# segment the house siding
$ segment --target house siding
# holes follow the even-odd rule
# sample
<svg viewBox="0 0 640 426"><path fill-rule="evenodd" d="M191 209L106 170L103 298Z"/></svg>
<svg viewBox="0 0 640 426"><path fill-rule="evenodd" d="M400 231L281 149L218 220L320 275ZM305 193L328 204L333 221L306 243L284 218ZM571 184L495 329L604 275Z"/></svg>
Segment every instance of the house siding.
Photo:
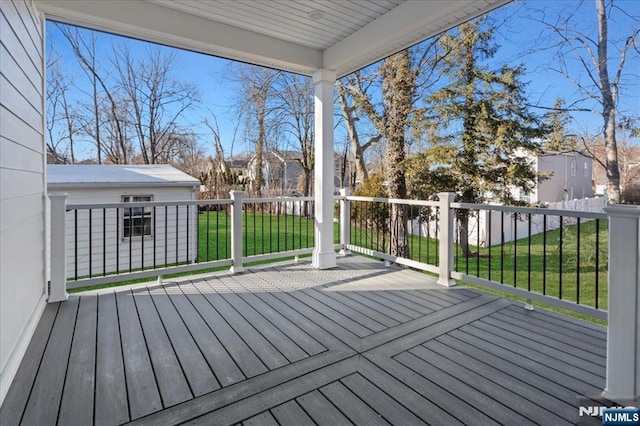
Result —
<svg viewBox="0 0 640 426"><path fill-rule="evenodd" d="M0 70L0 345L0 402L3 400L44 306L45 255L45 203L44 106L43 96L44 88L43 46L44 22L33 8L30 2L14 0L0 2L0 56L2 63Z"/></svg>
<svg viewBox="0 0 640 426"><path fill-rule="evenodd" d="M538 158L538 171L543 172L552 173L549 179L542 181L539 185L537 191L537 199L533 201L544 202L558 202L566 200L589 198L594 196L592 185L592 160L580 154L565 154L561 155L545 156ZM572 173L572 162L575 162L575 173Z"/></svg>

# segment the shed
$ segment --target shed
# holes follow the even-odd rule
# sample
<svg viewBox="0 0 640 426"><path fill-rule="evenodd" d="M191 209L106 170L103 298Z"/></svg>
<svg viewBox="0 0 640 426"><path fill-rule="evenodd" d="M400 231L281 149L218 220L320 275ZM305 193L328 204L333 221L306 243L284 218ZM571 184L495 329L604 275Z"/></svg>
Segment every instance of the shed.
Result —
<svg viewBox="0 0 640 426"><path fill-rule="evenodd" d="M157 265L195 262L197 254L197 206L141 206L132 208L120 207L97 208L67 213L67 254L68 276L81 278L96 273L111 273L128 270L137 270ZM196 200L200 181L168 165L47 165L47 193L64 193L68 195L67 204L109 205L133 202L139 203L189 201Z"/></svg>

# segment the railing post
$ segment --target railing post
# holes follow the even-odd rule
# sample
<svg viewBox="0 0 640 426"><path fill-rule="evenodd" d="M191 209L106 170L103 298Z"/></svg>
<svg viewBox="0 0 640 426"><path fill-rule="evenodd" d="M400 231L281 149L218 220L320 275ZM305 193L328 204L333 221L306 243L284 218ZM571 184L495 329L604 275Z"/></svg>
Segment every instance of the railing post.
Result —
<svg viewBox="0 0 640 426"><path fill-rule="evenodd" d="M68 299L68 294L66 290L66 271L67 267L66 260L67 252L66 229L66 202L68 195L64 193L49 194L50 202L50 278L48 296L48 302L50 303L63 301Z"/></svg>
<svg viewBox="0 0 640 426"><path fill-rule="evenodd" d="M230 270L233 273L243 272L243 268L242 225L242 205L243 191L230 191L230 196L233 202L231 206L231 254L233 262Z"/></svg>
<svg viewBox="0 0 640 426"><path fill-rule="evenodd" d="M442 192L438 194L439 200L439 224L440 228L439 251L439 277L437 283L448 287L456 285L455 281L451 277L451 273L453 265L454 241L454 227L453 225L455 218L451 211L450 204L455 200L455 193Z"/></svg>
<svg viewBox="0 0 640 426"><path fill-rule="evenodd" d="M350 242L350 202L347 198L350 194L350 190L347 188L340 188L340 196L342 197L340 200L340 242L342 246L340 253L342 255L346 255L351 254L347 247Z"/></svg>
<svg viewBox="0 0 640 426"><path fill-rule="evenodd" d="M608 311L607 355L606 360L606 387L602 395L606 398L621 403L627 403L640 398L640 275L639 271L640 253L640 206L613 205L604 209L609 219Z"/></svg>

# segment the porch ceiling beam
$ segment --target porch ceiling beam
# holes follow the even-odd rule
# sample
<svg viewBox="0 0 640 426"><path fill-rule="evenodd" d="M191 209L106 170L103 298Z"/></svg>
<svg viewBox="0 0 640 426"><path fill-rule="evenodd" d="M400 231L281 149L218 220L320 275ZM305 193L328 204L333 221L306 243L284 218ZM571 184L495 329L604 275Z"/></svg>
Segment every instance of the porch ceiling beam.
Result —
<svg viewBox="0 0 640 426"><path fill-rule="evenodd" d="M322 52L318 50L204 18L145 1L114 0L110 1L94 0L34 0L38 10L46 14L48 19L118 34L180 48L197 51L236 60L290 71L310 76L315 70L322 68Z"/></svg>
<svg viewBox="0 0 640 426"><path fill-rule="evenodd" d="M408 0L324 51L323 58L323 68L336 70L338 79L374 62L456 26L468 20L479 16L513 0L459 0L455 1L445 0L420 1Z"/></svg>

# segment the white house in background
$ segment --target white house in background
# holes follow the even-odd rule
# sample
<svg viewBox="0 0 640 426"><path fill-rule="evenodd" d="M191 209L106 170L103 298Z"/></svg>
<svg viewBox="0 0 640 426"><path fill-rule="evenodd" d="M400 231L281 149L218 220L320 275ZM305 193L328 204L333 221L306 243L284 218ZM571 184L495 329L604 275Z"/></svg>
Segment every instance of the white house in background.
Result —
<svg viewBox="0 0 640 426"><path fill-rule="evenodd" d="M517 199L533 203L552 203L577 199L594 198L592 174L593 170L593 160L578 152L550 152L532 158L532 166L537 173L545 173L550 177L540 182L532 192L528 193L514 187L513 194Z"/></svg>
<svg viewBox="0 0 640 426"><path fill-rule="evenodd" d="M98 273L139 269L144 266L171 264L195 261L197 253L197 206L181 206L177 211L175 206L94 209L89 217L89 210L79 210L77 215L70 212L67 216L67 273L69 277L83 277ZM47 165L47 190L49 194L58 193L68 193L67 204L121 203L138 202L164 202L180 200L196 200L200 181L168 165ZM163 247L174 247L178 228L183 241L179 240L178 250L166 253ZM190 237L188 243L183 233L187 226ZM154 245L157 253L154 260Z"/></svg>

